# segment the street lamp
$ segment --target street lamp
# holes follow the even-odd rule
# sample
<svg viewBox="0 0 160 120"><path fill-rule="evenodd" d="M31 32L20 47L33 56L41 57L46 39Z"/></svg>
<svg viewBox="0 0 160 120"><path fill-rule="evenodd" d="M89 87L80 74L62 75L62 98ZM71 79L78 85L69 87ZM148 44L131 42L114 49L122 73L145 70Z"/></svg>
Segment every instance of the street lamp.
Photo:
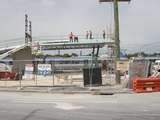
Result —
<svg viewBox="0 0 160 120"><path fill-rule="evenodd" d="M113 2L114 6L114 33L115 37L114 35L115 42L115 46L116 60L115 58L116 61L120 60L120 46L119 31L119 17L118 6L118 2L129 2L132 0L99 0L99 2ZM118 70L116 70L116 83L119 84L120 84L120 71Z"/></svg>

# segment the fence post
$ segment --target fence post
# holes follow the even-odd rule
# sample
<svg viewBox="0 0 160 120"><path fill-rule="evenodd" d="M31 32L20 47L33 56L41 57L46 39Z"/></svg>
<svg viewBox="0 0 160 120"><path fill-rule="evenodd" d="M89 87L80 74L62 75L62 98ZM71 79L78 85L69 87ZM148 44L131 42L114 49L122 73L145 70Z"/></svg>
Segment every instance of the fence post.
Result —
<svg viewBox="0 0 160 120"><path fill-rule="evenodd" d="M37 79L38 67L38 61L35 61L35 77L36 87L37 85Z"/></svg>
<svg viewBox="0 0 160 120"><path fill-rule="evenodd" d="M7 76L5 72L5 87L7 87L7 82L8 80L6 76Z"/></svg>
<svg viewBox="0 0 160 120"><path fill-rule="evenodd" d="M54 87L54 65L52 60L51 64L52 70L52 87Z"/></svg>
<svg viewBox="0 0 160 120"><path fill-rule="evenodd" d="M22 84L21 81L22 83L21 78L21 70L20 72L21 68L20 70L20 65L18 65L18 70L19 68L18 72L19 70L18 75L19 83L20 87L19 85L20 89L22 88Z"/></svg>

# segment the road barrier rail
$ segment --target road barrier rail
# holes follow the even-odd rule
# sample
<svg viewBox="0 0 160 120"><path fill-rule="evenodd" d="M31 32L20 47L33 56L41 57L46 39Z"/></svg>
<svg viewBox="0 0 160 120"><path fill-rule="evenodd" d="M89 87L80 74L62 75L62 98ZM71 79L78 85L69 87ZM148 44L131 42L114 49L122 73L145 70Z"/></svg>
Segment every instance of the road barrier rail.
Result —
<svg viewBox="0 0 160 120"><path fill-rule="evenodd" d="M135 93L139 93L154 92L160 92L160 78L151 77L149 78L134 78L133 81L133 90Z"/></svg>

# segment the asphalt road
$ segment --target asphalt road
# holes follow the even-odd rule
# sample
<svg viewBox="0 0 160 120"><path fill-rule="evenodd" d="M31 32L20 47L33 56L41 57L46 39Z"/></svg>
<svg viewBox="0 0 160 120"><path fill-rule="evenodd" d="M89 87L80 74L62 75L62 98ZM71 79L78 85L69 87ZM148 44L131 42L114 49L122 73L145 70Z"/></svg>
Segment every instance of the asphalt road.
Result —
<svg viewBox="0 0 160 120"><path fill-rule="evenodd" d="M0 92L0 120L160 120L160 93L140 94L120 94L108 96L84 95L85 94L77 95L64 95L41 93L28 93Z"/></svg>

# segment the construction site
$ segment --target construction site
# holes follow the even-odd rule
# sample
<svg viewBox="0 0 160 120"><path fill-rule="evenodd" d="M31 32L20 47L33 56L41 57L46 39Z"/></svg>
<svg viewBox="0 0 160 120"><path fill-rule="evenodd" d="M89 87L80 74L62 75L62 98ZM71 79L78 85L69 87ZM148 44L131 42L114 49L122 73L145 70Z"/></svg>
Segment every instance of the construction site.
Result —
<svg viewBox="0 0 160 120"><path fill-rule="evenodd" d="M0 120L91 120L160 120L160 114L160 49L159 33L160 25L160 17L157 13L160 9L159 5L160 1L156 0L149 1L143 0L15 0L11 1L7 0L0 0L0 78Z"/></svg>
<svg viewBox="0 0 160 120"><path fill-rule="evenodd" d="M18 87L22 88L25 87L42 86L46 87L65 86L75 86L84 88L87 87L87 88L107 86L120 86L121 89L127 89L137 93L146 92L160 92L160 60L158 56L146 57L140 55L136 57L130 57L124 52L120 49L119 27L118 1L113 2L114 8L114 30L104 31L103 30L103 34L99 34L93 35L91 31L87 31L86 35L80 35L76 36L71 32L70 36L38 37L33 37L32 32L32 23L26 13L25 18L25 38L14 39L11 41L7 41L1 42L0 69L0 86L5 87ZM108 2L112 2L109 0L100 0L99 3ZM119 2L130 2L130 0L120 0Z"/></svg>

